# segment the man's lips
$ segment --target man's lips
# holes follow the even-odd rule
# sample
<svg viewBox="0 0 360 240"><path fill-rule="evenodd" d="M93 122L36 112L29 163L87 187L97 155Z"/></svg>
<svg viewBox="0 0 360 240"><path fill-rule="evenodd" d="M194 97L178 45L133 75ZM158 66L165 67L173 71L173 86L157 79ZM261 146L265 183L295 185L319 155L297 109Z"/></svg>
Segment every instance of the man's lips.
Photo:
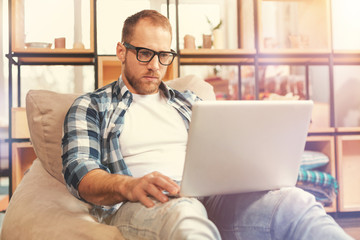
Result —
<svg viewBox="0 0 360 240"><path fill-rule="evenodd" d="M144 79L148 81L155 81L159 79L159 77L157 76L152 76L146 75L148 76L143 76L143 80Z"/></svg>

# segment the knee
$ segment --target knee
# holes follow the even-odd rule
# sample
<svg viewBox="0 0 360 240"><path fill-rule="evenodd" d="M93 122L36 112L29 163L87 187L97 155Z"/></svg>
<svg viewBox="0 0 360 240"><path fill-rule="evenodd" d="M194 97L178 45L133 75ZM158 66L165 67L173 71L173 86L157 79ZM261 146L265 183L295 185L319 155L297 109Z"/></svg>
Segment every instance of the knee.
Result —
<svg viewBox="0 0 360 240"><path fill-rule="evenodd" d="M314 239L329 239L330 236L344 236L342 229L337 224L326 212L322 205L316 201L313 195L299 188L287 189L283 198L279 203L278 209L273 227L278 231L274 231L277 237L283 239L296 239L301 237L304 239L308 239L312 237ZM336 239L343 239L342 237Z"/></svg>
<svg viewBox="0 0 360 240"><path fill-rule="evenodd" d="M304 209L314 207L318 207L322 208L322 205L316 201L315 196L299 188L293 187L295 188L289 188L285 189L286 193L284 194L283 205L287 206L287 204L293 205L297 206L294 208L299 209Z"/></svg>
<svg viewBox="0 0 360 240"><path fill-rule="evenodd" d="M170 205L172 206L168 209L172 216L180 220L192 217L207 218L207 213L205 208L197 199L189 198L177 198L179 199L170 200L174 202Z"/></svg>
<svg viewBox="0 0 360 240"><path fill-rule="evenodd" d="M283 189L280 191L284 191L282 195L282 199L278 203L276 214L277 217L274 223L277 223L274 225L283 226L281 227L289 226L290 228L295 227L300 222L304 219L310 220L314 217L316 218L325 216L326 213L323 207L320 203L316 202L315 197L311 194L301 189L297 188L289 188L287 189Z"/></svg>
<svg viewBox="0 0 360 240"><path fill-rule="evenodd" d="M162 236L170 236L166 239L220 239L219 233L215 225L208 219L205 207L201 204L198 200L189 198L181 198L173 201L172 206L169 210L170 216L163 229Z"/></svg>

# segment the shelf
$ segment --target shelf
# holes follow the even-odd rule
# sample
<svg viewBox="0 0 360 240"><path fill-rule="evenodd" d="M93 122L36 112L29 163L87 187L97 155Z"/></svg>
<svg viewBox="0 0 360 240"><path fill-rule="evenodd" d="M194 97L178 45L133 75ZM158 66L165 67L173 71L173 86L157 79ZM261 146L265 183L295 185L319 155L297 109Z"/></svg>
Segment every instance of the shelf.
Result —
<svg viewBox="0 0 360 240"><path fill-rule="evenodd" d="M204 57L209 56L207 57L216 56L220 56L225 58L242 56L247 57L252 56L253 58L256 52L255 49L251 50L243 49L181 49L180 52L181 57Z"/></svg>
<svg viewBox="0 0 360 240"><path fill-rule="evenodd" d="M215 64L213 63L234 64L243 63L254 64L255 55L259 56L258 57L260 64L282 64L286 65L297 64L329 64L331 52L329 50L315 49L311 50L307 49L281 49L277 50L273 49L269 49L263 50L257 54L256 54L256 50L236 49L195 49L197 50L189 49L181 49L180 54L181 58L180 63L183 64Z"/></svg>
<svg viewBox="0 0 360 240"><path fill-rule="evenodd" d="M325 167L321 168L321 170L330 174L335 177L336 177L335 163L335 152L334 137L332 136L311 136L307 137L307 140L305 148L307 150L318 151L323 153L328 156L330 161L329 162Z"/></svg>
<svg viewBox="0 0 360 240"><path fill-rule="evenodd" d="M336 178L336 173L335 154L335 150L334 137L332 136L309 136L308 138L307 136L307 141L305 147L306 150L322 152L323 153L327 156L329 157L329 163L325 166L317 170L325 172ZM326 206L325 208L327 212L336 212L337 208L337 200L335 196L333 203L329 206Z"/></svg>
<svg viewBox="0 0 360 240"><path fill-rule="evenodd" d="M336 58L337 57L344 57L355 56L359 56L360 58L360 49L358 50L334 50L333 52Z"/></svg>
<svg viewBox="0 0 360 240"><path fill-rule="evenodd" d="M189 49L181 49L180 52L181 60L180 64L211 64L222 63L227 64L250 63L254 63L255 54L257 56L260 64L281 64L285 65L300 64L321 65L330 63L331 54L333 58L334 63L339 65L344 64L360 64L360 50L356 51L352 50L335 50L333 54L329 49L261 49L257 55L255 50L235 49L195 49L197 50Z"/></svg>
<svg viewBox="0 0 360 240"><path fill-rule="evenodd" d="M94 58L84 58L76 57L78 58L64 57L50 57L52 58L46 57L28 57L26 58L19 58L19 63L20 61L22 65L74 65L78 64L85 65L90 65L94 63Z"/></svg>
<svg viewBox="0 0 360 240"><path fill-rule="evenodd" d="M336 127L336 132L341 133L360 133L360 127L338 127L337 129Z"/></svg>
<svg viewBox="0 0 360 240"><path fill-rule="evenodd" d="M17 61L23 65L52 64L72 64L76 63L81 64L94 64L94 53L89 50L67 49L31 49L29 50L20 51L12 53L12 57L18 59Z"/></svg>
<svg viewBox="0 0 360 240"><path fill-rule="evenodd" d="M256 51L255 50L235 49L180 49L180 65L193 64L228 64L249 63L254 63L254 59Z"/></svg>
<svg viewBox="0 0 360 240"><path fill-rule="evenodd" d="M330 56L328 55L332 52L331 51L330 49L303 49L293 48L290 48L286 49L263 49L259 50L259 54L265 54L277 56L286 55L301 57L302 56Z"/></svg>
<svg viewBox="0 0 360 240"><path fill-rule="evenodd" d="M43 48L21 48L17 49L13 49L15 50L13 51L15 55L17 54L19 55L28 53L29 55L33 53L37 54L38 53L42 53L49 54L50 57L52 53L53 54L94 54L94 51L90 49L71 49L59 48L55 49Z"/></svg>
<svg viewBox="0 0 360 240"><path fill-rule="evenodd" d="M293 48L308 51L319 49L330 52L331 46L331 41L330 0L309 0L305 1L293 0L282 1L276 0L257 0L258 19L257 26L258 38L257 40L260 52L270 48L286 49Z"/></svg>
<svg viewBox="0 0 360 240"><path fill-rule="evenodd" d="M21 181L25 173L30 167L35 159L36 159L36 155L32 146L30 142L22 142L20 143L12 143L12 191L14 192L17 186Z"/></svg>
<svg viewBox="0 0 360 240"><path fill-rule="evenodd" d="M61 6L57 6L47 1L39 1L34 3L39 5L38 6L34 5L30 8L26 6L30 2L25 0L11 0L11 52L28 52L49 51L49 49L32 49L30 50L25 48L25 42L35 42L34 39L38 42L54 43L54 39L60 37L59 34L62 34L61 28L66 27L79 31L88 36L84 36L83 39L87 39L83 44L88 48L84 51L94 52L94 1L90 0L82 1L80 5L73 3L77 2L73 0L65 0L61 2ZM54 19L63 16L69 15L70 14L77 15L80 19L81 15L86 16L76 22L75 17L71 23L70 19L61 21L61 25L55 26L51 26L47 23L52 23ZM28 27L34 27L34 26L38 27L39 25L42 32L31 32ZM60 36L62 37L66 37L72 47L72 41L75 37L70 34L69 36ZM35 12L34 9L46 9L46 12L40 11ZM51 49L51 51L63 51L63 49ZM80 26L76 25L76 23L82 24ZM45 32L48 34L41 34ZM73 51L70 48L69 51Z"/></svg>
<svg viewBox="0 0 360 240"><path fill-rule="evenodd" d="M12 123L11 121L12 130L11 128L12 134L12 138L17 139L21 139L30 138L30 132L29 132L27 119L26 110L25 108L12 108L11 114L12 112L12 119L11 117Z"/></svg>
<svg viewBox="0 0 360 240"><path fill-rule="evenodd" d="M121 64L117 57L115 56L99 56L98 59L98 88L102 87L118 79L121 73Z"/></svg>
<svg viewBox="0 0 360 240"><path fill-rule="evenodd" d="M308 132L310 136L312 136L316 134L333 134L335 132L335 128L330 127L326 128L311 128L311 126Z"/></svg>
<svg viewBox="0 0 360 240"><path fill-rule="evenodd" d="M314 101L312 112L310 127L311 128L309 128L311 132L335 132L335 129L330 127L330 107L328 103L318 102L319 101Z"/></svg>
<svg viewBox="0 0 360 240"><path fill-rule="evenodd" d="M339 183L339 211L343 212L356 211L360 211L360 190L359 186L360 178L360 135L348 135L344 136L337 136L337 167Z"/></svg>
<svg viewBox="0 0 360 240"><path fill-rule="evenodd" d="M258 55L260 64L282 64L286 65L297 64L329 64L330 58L330 51L326 50L316 49L311 50L307 49L281 49L277 50L271 49L267 49L265 50L261 50Z"/></svg>
<svg viewBox="0 0 360 240"><path fill-rule="evenodd" d="M334 64L342 65L359 64L360 64L360 50L334 50Z"/></svg>

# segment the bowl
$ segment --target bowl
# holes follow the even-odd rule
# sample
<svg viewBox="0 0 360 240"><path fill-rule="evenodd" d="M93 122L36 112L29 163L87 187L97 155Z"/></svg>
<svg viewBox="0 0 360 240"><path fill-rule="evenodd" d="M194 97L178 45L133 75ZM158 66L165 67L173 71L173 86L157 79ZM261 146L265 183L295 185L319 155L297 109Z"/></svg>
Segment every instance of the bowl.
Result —
<svg viewBox="0 0 360 240"><path fill-rule="evenodd" d="M28 42L30 43L25 43L25 46L28 48L51 48L52 44L53 43L37 42Z"/></svg>

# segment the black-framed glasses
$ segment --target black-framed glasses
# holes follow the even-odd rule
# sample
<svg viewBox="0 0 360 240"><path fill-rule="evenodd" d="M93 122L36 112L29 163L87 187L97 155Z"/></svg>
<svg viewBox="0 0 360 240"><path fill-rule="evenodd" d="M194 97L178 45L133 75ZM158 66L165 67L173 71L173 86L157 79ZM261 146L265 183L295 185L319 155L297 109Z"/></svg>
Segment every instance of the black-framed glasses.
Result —
<svg viewBox="0 0 360 240"><path fill-rule="evenodd" d="M136 56L138 61L147 63L151 61L155 55L157 55L159 60L159 63L165 66L167 66L171 64L176 56L177 56L177 54L174 50L168 51L162 51L158 52L147 48L140 47L136 47L128 43L124 42L123 45L128 49L132 49L136 50Z"/></svg>

